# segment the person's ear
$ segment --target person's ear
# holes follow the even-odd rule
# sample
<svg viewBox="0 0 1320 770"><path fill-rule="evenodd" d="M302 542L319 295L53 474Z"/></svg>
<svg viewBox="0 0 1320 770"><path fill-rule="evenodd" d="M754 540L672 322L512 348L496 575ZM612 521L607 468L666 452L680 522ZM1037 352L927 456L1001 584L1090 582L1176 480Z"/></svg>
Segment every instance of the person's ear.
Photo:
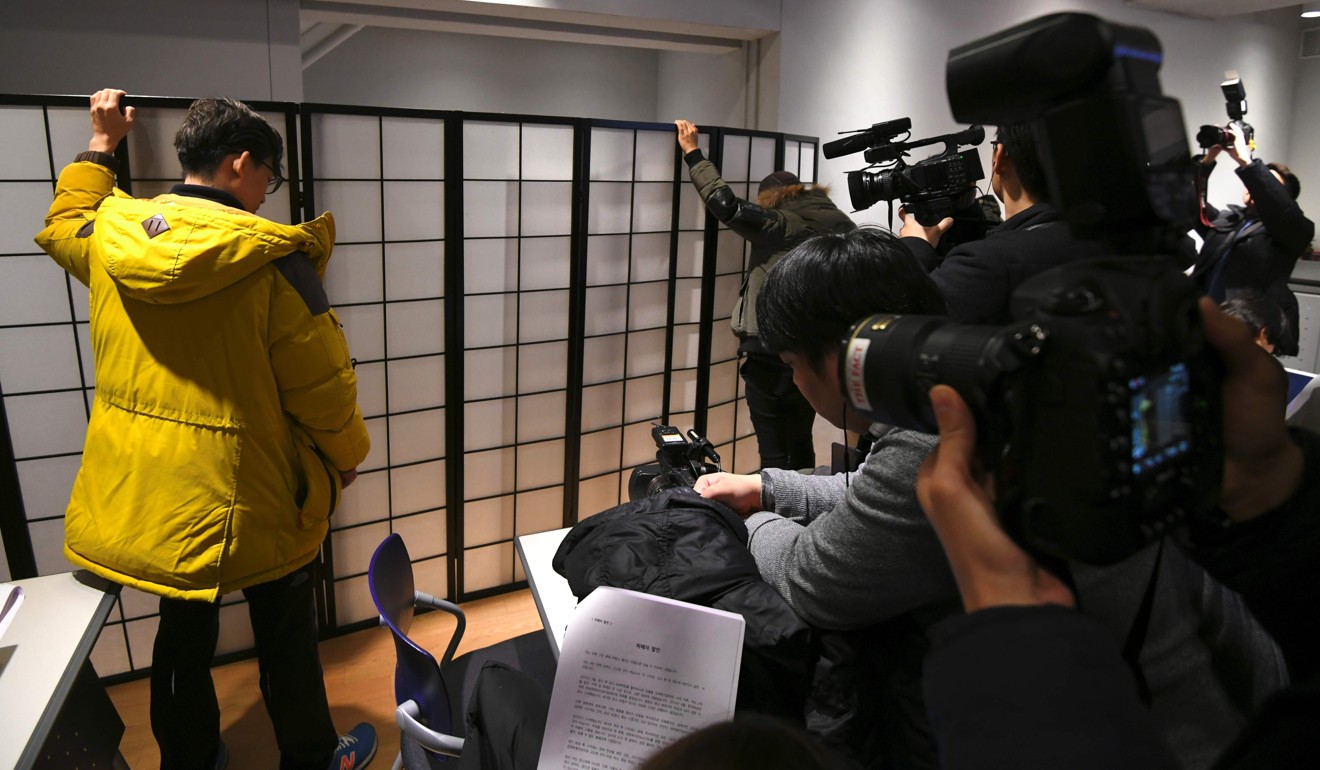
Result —
<svg viewBox="0 0 1320 770"><path fill-rule="evenodd" d="M992 172L1003 176L1009 169L1011 165L1003 144L1000 143L995 145L992 155Z"/></svg>
<svg viewBox="0 0 1320 770"><path fill-rule="evenodd" d="M1270 340L1266 328L1261 328L1255 339L1256 344L1268 352L1272 354L1274 353L1274 345Z"/></svg>
<svg viewBox="0 0 1320 770"><path fill-rule="evenodd" d="M235 178L242 180L248 171L248 164L251 157L251 152L245 150L234 158L231 167Z"/></svg>

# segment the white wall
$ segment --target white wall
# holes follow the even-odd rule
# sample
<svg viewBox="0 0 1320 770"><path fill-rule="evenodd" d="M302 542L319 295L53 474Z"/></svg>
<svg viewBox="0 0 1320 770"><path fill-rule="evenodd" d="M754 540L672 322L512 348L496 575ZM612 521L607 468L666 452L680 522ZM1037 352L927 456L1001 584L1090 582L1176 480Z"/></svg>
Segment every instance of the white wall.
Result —
<svg viewBox="0 0 1320 770"><path fill-rule="evenodd" d="M308 68L304 74L305 101L343 104L607 118L642 121L656 121L657 51L497 37L367 27Z"/></svg>
<svg viewBox="0 0 1320 770"><path fill-rule="evenodd" d="M106 87L120 87L132 93L162 96L224 95L247 100L301 101L302 85L299 47L298 0L225 0L221 2L179 2L172 0L136 0L132 3L110 3L103 0L6 0L0 4L0 93L87 94Z"/></svg>
<svg viewBox="0 0 1320 770"><path fill-rule="evenodd" d="M747 93L745 87L745 73L748 54L745 50L719 56L693 53L663 52L659 53L659 72L657 106L656 112L660 121L686 119L702 125L715 125L729 127L744 127Z"/></svg>
<svg viewBox="0 0 1320 770"><path fill-rule="evenodd" d="M1320 220L1320 57L1306 59L1296 58L1297 76L1295 88L1293 122L1293 151L1289 154L1287 163L1302 183L1299 204L1312 220ZM1312 19L1303 28L1320 28L1320 20ZM1320 244L1320 235L1313 243L1313 248ZM1292 56L1299 56L1295 47Z"/></svg>
<svg viewBox="0 0 1320 770"><path fill-rule="evenodd" d="M838 132L902 116L912 116L915 137L946 133L955 129L944 92L945 62L949 48L1057 9L1087 11L1117 22L1148 27L1161 39L1166 57L1161 76L1164 92L1181 100L1190 136L1201 123L1222 123L1227 119L1218 85L1227 69L1238 70L1247 88L1250 106L1249 120L1256 128L1260 154L1267 159L1289 158L1294 121L1294 96L1312 104L1320 100L1320 87L1304 94L1295 88L1297 68L1297 16L1293 8L1222 21L1204 21L1128 9L1118 0L1000 0L993 14L984 13L984 5L963 0L928 0L920 4L897 0L784 0L781 40L780 130L831 139ZM821 179L834 185L839 203L847 208L845 172L863 166L860 155L822 162ZM1233 175L1221 172L1212 181L1211 200L1237 201L1241 186ZM880 204L857 216L860 221L883 222L887 207ZM1310 138L1298 135L1298 150L1306 150Z"/></svg>

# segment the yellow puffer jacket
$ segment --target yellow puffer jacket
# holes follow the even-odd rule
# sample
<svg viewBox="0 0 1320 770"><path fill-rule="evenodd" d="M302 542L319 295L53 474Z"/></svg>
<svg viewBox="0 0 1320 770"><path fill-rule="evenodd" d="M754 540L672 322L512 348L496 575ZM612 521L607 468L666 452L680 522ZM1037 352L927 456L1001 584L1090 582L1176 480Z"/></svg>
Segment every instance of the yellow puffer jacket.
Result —
<svg viewBox="0 0 1320 770"><path fill-rule="evenodd" d="M173 195L138 201L115 189L113 171L96 163L78 162L64 168L38 244L90 291L90 330L96 370L96 393L80 469L65 518L65 555L75 564L117 582L167 597L214 601L219 595L286 575L314 558L325 536L340 488L338 469L351 470L367 457L369 438L356 401L356 382L342 330L320 284L334 241L333 219L327 214L305 225L287 226L206 199Z"/></svg>

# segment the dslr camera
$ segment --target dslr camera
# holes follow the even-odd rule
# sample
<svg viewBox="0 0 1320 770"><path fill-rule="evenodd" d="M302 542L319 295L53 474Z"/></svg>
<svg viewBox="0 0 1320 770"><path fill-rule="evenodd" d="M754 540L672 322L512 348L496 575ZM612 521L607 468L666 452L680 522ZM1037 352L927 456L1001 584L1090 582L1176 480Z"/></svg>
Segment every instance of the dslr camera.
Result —
<svg viewBox="0 0 1320 770"><path fill-rule="evenodd" d="M1162 95L1157 75L1162 53L1157 39L1145 29L1110 24L1088 14L1051 14L950 51L946 86L956 119L997 124L1031 123L1054 202L1079 238L1103 240L1112 256L1067 264L1035 276L1017 288L1010 303L1014 322L1001 327L959 325L941 317L879 315L860 320L841 344L840 379L851 406L875 421L936 433L928 392L937 383L949 384L961 394L975 415L982 457L995 483L996 504L1004 528L1022 547L1038 555L1103 565L1119 561L1197 512L1214 505L1222 472L1220 367L1203 334L1197 302L1199 293L1172 257L1196 210L1193 170L1178 102Z"/></svg>
<svg viewBox="0 0 1320 770"><path fill-rule="evenodd" d="M874 125L825 144L822 149L825 158L830 159L864 151L864 159L873 166L847 173L851 204L855 211L865 210L880 201L900 200L922 225L933 226L959 209L970 207L975 197L975 183L985 176L977 150L959 151L958 147L979 145L985 137L983 128L976 124L961 132L919 140L895 141L900 134L910 135L911 118L901 118ZM942 152L909 165L904 159L910 149L940 143L945 145Z"/></svg>
<svg viewBox="0 0 1320 770"><path fill-rule="evenodd" d="M667 489L678 487L692 488L700 476L721 471L720 457L709 440L700 436L690 429L686 437L674 426L654 424L651 432L657 447L657 462L640 466L634 469L630 477L628 487L630 500L637 500Z"/></svg>
<svg viewBox="0 0 1320 770"><path fill-rule="evenodd" d="M1229 122L1226 126L1202 125L1197 132L1196 139L1199 148L1206 149L1216 146L1227 146L1230 142L1227 132L1228 128L1235 128L1238 136L1246 147L1254 149L1254 128L1243 120L1248 110L1245 87L1239 78L1233 77L1221 83L1220 87L1225 99Z"/></svg>

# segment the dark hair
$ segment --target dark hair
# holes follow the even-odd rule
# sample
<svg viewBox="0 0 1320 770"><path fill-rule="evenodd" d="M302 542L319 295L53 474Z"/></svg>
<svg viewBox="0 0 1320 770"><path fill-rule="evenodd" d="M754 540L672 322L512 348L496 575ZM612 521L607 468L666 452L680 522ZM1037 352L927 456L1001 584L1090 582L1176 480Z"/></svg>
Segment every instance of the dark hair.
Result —
<svg viewBox="0 0 1320 770"><path fill-rule="evenodd" d="M1267 341L1274 346L1276 355L1284 355L1283 348L1290 333L1290 325L1284 313L1277 303L1265 295L1252 291L1244 291L1221 303L1220 307L1226 314L1244 322L1249 328L1254 338L1264 329Z"/></svg>
<svg viewBox="0 0 1320 770"><path fill-rule="evenodd" d="M808 239L789 252L769 271L755 304L760 341L770 353L791 352L805 356L812 365L817 367L828 349L837 345L853 323L873 313L945 314L945 303L939 290L911 252L891 232L866 225L846 233L821 235Z"/></svg>
<svg viewBox="0 0 1320 770"><path fill-rule="evenodd" d="M693 732L664 748L639 765L637 770L825 770L830 766L825 754L794 726L762 717L742 717L734 721L717 723Z"/></svg>
<svg viewBox="0 0 1320 770"><path fill-rule="evenodd" d="M1035 137L1030 124L1025 123L1000 126L996 133L996 140L1002 145L1007 156L1012 162L1018 180L1025 191L1036 201L1049 201L1049 191L1044 169L1039 157Z"/></svg>
<svg viewBox="0 0 1320 770"><path fill-rule="evenodd" d="M1272 171L1277 173L1282 177L1284 185L1293 200L1298 199L1300 192L1300 182L1297 176L1293 173L1289 167L1281 163L1269 163L1265 166Z"/></svg>
<svg viewBox="0 0 1320 770"><path fill-rule="evenodd" d="M269 163L277 174L282 173L283 140L264 118L243 103L229 98L203 98L192 103L173 142L185 175L195 175L210 180L226 156L248 150L256 161Z"/></svg>

